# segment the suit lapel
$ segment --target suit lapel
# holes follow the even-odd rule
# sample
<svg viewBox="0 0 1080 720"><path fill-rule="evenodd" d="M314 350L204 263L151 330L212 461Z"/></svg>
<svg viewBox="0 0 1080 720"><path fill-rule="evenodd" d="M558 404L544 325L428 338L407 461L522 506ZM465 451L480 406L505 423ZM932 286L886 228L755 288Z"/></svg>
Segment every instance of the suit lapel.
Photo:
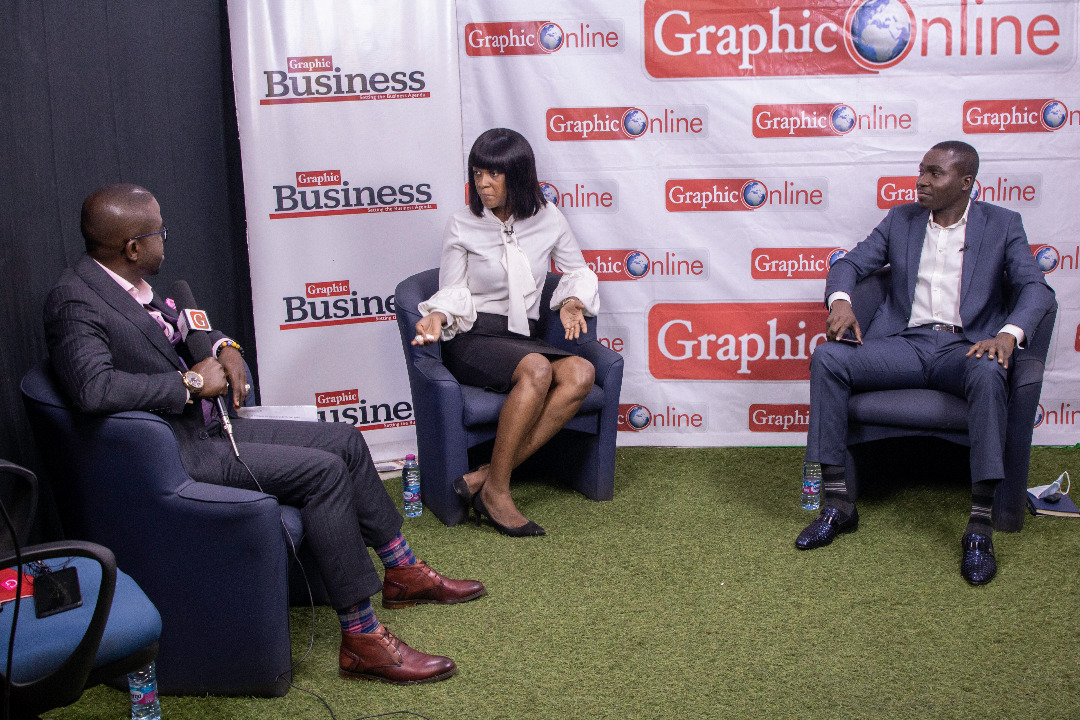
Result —
<svg viewBox="0 0 1080 720"><path fill-rule="evenodd" d="M978 202L972 201L965 230L965 247L962 265L962 274L959 300L960 307L963 307L965 297L975 270L978 260L986 224L986 216Z"/></svg>
<svg viewBox="0 0 1080 720"><path fill-rule="evenodd" d="M907 297L905 303L900 306L907 309L909 315L913 303L922 251L926 235L926 230L930 215L930 210L922 210L914 216L908 229L906 251L907 249Z"/></svg>
<svg viewBox="0 0 1080 720"><path fill-rule="evenodd" d="M84 256L75 266L75 271L102 300L133 324L171 364L179 370L183 370L184 366L175 349L164 335L162 328L139 303L114 280L89 256Z"/></svg>

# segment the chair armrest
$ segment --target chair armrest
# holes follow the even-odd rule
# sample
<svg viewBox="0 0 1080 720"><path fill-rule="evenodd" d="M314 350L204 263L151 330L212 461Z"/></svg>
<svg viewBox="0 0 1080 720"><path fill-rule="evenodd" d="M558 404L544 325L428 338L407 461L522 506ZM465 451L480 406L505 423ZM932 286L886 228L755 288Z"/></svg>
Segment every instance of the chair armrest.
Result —
<svg viewBox="0 0 1080 720"><path fill-rule="evenodd" d="M622 355L594 340L574 346L575 353L589 361L595 366L595 381L598 386L604 388L612 370L624 362Z"/></svg>
<svg viewBox="0 0 1080 720"><path fill-rule="evenodd" d="M448 382L458 385L459 383L441 361L433 358L425 357L419 357L412 363L413 367L423 378L427 382L435 383Z"/></svg>
<svg viewBox="0 0 1080 720"><path fill-rule="evenodd" d="M22 562L26 563L60 557L80 556L93 560L101 564L101 579L94 610L83 637L69 657L44 678L35 679L35 684L49 684L64 677L63 685L56 687L61 690L67 688L76 693L81 692L91 671L110 613L116 585L116 563L114 555L108 548L94 543L73 540L46 543L27 547L21 553ZM13 567L17 561L14 556L0 558L0 567ZM7 648L7 637L2 645ZM0 668L7 666L5 662Z"/></svg>

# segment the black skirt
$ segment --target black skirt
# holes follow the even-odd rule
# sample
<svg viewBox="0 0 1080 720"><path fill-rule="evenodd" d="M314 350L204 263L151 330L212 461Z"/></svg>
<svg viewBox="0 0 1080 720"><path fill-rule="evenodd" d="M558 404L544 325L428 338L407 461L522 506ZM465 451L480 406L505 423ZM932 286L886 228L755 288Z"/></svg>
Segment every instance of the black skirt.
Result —
<svg viewBox="0 0 1080 720"><path fill-rule="evenodd" d="M522 359L528 354L538 353L552 360L571 355L534 336L537 321L529 320L530 336L526 337L508 330L508 318L502 314L477 313L477 319L469 331L458 334L450 340L442 343L442 354L444 365L460 383L507 393L514 372Z"/></svg>

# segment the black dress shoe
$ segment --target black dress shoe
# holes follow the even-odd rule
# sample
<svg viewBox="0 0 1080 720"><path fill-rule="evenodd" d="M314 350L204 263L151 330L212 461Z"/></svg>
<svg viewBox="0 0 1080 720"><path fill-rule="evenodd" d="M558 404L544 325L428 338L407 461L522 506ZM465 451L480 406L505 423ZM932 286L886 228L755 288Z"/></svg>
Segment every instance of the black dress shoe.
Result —
<svg viewBox="0 0 1080 720"><path fill-rule="evenodd" d="M858 524L858 513L856 508L848 518L841 518L839 510L833 507L826 507L821 510L820 515L801 532L795 542L796 547L801 550L813 549L826 546L831 543L838 534L856 531Z"/></svg>
<svg viewBox="0 0 1080 720"><path fill-rule="evenodd" d="M966 533L961 540L963 554L961 564L961 573L964 579L972 585L981 585L990 582L996 573L996 563L991 536L975 533Z"/></svg>

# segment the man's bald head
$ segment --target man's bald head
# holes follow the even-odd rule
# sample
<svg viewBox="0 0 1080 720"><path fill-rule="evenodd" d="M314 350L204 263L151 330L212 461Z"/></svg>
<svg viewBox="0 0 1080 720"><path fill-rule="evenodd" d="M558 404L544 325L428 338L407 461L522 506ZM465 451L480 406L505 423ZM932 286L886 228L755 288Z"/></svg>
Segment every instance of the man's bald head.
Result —
<svg viewBox="0 0 1080 720"><path fill-rule="evenodd" d="M155 199L147 189L132 184L112 184L94 190L83 202L81 216L81 229L87 253L100 260L118 255L122 251L125 241L137 234L134 229L146 216L148 210Z"/></svg>

